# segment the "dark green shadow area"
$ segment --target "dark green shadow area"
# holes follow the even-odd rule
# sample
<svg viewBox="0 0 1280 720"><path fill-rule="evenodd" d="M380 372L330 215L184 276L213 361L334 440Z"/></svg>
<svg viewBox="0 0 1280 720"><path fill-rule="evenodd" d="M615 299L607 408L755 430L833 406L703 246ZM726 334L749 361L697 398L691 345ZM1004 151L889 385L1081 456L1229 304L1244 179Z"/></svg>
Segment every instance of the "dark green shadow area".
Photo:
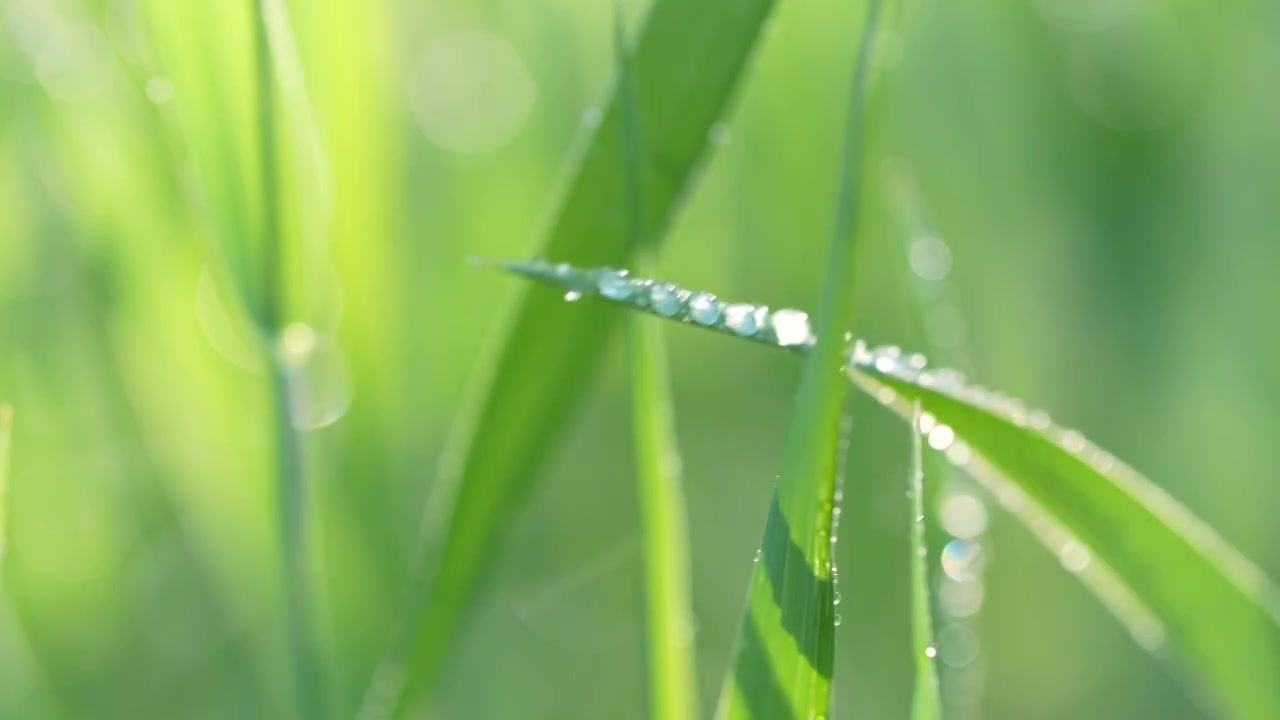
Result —
<svg viewBox="0 0 1280 720"><path fill-rule="evenodd" d="M766 646L754 617L749 614L744 624L741 651L735 671L735 684L738 688L753 717L789 720L795 717L785 691L779 684Z"/></svg>
<svg viewBox="0 0 1280 720"><path fill-rule="evenodd" d="M792 638L800 655L825 679L830 680L833 673L834 633L830 631L834 621L834 585L830 578L820 578L809 564L801 548L793 542L790 527L774 496L766 525L761 559L774 605L779 608L781 629ZM772 628L761 629L756 613L749 611L744 621L742 645L735 665L734 680L754 718L792 718L792 706L785 688L780 685L769 649L762 632L776 630Z"/></svg>
<svg viewBox="0 0 1280 720"><path fill-rule="evenodd" d="M765 571L768 575L774 602L780 608L783 629L794 639L800 652L823 678L832 678L833 668L834 633L820 631L834 621L834 585L830 578L821 579L809 564L800 547L793 542L790 527L774 496L766 525L765 540L762 556ZM791 596L784 599L784 589L790 589Z"/></svg>

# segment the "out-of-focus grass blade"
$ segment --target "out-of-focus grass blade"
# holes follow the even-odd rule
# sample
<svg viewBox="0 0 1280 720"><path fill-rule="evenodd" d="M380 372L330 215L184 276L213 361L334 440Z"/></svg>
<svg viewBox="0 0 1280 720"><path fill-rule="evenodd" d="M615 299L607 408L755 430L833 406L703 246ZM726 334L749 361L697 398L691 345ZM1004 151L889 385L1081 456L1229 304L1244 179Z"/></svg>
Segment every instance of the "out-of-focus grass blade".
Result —
<svg viewBox="0 0 1280 720"><path fill-rule="evenodd" d="M429 502L423 563L413 602L410 658L405 668L392 660L380 672L365 708L366 718L380 714L372 707L394 696L401 713L411 707L429 685L460 621L465 606L500 534L537 476L541 464L572 415L617 315L600 306L581 313L556 312L554 296L533 290L516 300L503 333L465 402ZM708 144L708 130L723 115L773 1L769 0L656 0L638 40L633 65L649 153L645 159L645 225L656 240L661 235ZM618 106L614 101L584 153L537 254L587 264L625 263L632 249L626 235L620 157ZM395 689L404 673L408 686L403 692Z"/></svg>
<svg viewBox="0 0 1280 720"><path fill-rule="evenodd" d="M3 571L5 566L4 562L7 548L8 530L7 520L9 512L8 497L11 442L11 432L13 412L11 407L6 404L0 404L0 592L3 587Z"/></svg>
<svg viewBox="0 0 1280 720"><path fill-rule="evenodd" d="M928 557L925 536L925 525L923 491L924 468L923 463L922 438L919 432L921 412L917 402L912 417L912 445L911 471L907 495L910 499L911 519L910 543L911 555L911 596L913 651L916 672L912 714L913 720L940 720L943 716L936 663L937 649L935 643L931 613L928 574Z"/></svg>
<svg viewBox="0 0 1280 720"><path fill-rule="evenodd" d="M865 94L880 8L879 0L870 0L851 84L846 121L845 147L837 193L828 263L817 321L818 339L806 363L785 447L782 473L771 503L759 556L752 577L734 662L724 684L716 715L721 718L824 718L829 714L835 638L833 547L841 416L848 389L838 370L844 363L843 329L851 325L854 300L855 239L859 221L859 182L863 161Z"/></svg>
<svg viewBox="0 0 1280 720"><path fill-rule="evenodd" d="M1140 645L1156 653L1167 645L1177 649L1229 717L1280 718L1280 591L1258 568L1160 488L1076 432L1055 426L1045 412L1031 410L1005 395L967 385L954 370L927 370L924 356L903 354L897 347L869 350L857 343L848 360L848 372L855 382L909 420L916 401L929 419L929 446L946 451L948 459L992 491L995 498L1027 525L1126 626ZM774 346L805 352L813 345L798 328L799 311L721 302L713 295L628 276L624 271L564 269L542 263L500 263L506 270L586 296L598 296L650 313ZM673 306L654 304L649 291L656 286L678 299Z"/></svg>
<svg viewBox="0 0 1280 720"><path fill-rule="evenodd" d="M665 720L692 720L697 717L698 702L693 645L693 625L686 513L665 348L658 321L635 314L626 318L633 406L634 445L644 565L648 680L650 717ZM644 138L625 27L622 0L615 5L615 44L619 77L617 91L620 105L629 241L636 250L637 267L656 267L657 252L646 231L644 212L645 204Z"/></svg>

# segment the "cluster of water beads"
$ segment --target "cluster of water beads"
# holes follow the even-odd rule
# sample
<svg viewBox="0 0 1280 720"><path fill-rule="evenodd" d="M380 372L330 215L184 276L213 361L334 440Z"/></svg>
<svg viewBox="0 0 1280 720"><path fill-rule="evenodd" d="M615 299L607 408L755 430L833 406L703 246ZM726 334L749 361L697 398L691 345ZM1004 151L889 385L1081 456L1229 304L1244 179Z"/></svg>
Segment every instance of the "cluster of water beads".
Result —
<svg viewBox="0 0 1280 720"><path fill-rule="evenodd" d="M672 319L787 348L805 348L814 344L815 339L807 314L799 310L787 309L770 310L766 305L724 302L712 293L691 291L670 283L632 276L628 271L619 269L582 270L566 265L535 261L502 264L508 269L519 274L554 283L565 289L565 299L571 302L590 296L596 296Z"/></svg>

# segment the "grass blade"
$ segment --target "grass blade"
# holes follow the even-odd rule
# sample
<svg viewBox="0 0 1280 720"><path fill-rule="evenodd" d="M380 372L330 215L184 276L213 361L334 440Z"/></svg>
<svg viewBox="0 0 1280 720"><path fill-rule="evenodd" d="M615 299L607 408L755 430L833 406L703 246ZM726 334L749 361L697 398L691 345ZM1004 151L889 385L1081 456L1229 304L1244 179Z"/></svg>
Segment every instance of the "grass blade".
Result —
<svg viewBox="0 0 1280 720"><path fill-rule="evenodd" d="M866 87L880 7L878 0L872 0L868 7L850 91L846 122L845 151L841 166L827 270L817 322L818 338L805 368L785 446L782 472L770 507L758 561L751 580L746 611L734 664L723 689L716 715L721 718L827 717L830 708L835 635L833 544L841 417L847 390L837 371L845 362L841 329L852 321L856 229L860 220L858 182L861 171Z"/></svg>
<svg viewBox="0 0 1280 720"><path fill-rule="evenodd" d="M633 314L626 318L632 395L636 469L644 570L647 652L650 717L666 720L694 720L698 707L693 640L693 622L685 498L681 478L665 346L656 320ZM618 90L622 119L623 168L626 182L628 233L630 244L637 249L637 267L656 267L657 251L649 241L644 223L645 189L643 132L624 22L623 2L619 0L615 10L615 44L619 74Z"/></svg>
<svg viewBox="0 0 1280 720"><path fill-rule="evenodd" d="M12 422L13 414L11 406L4 404L0 404L0 589L2 591L6 553L8 542L8 528L7 521L9 513L8 497L10 465Z"/></svg>
<svg viewBox="0 0 1280 720"><path fill-rule="evenodd" d="M323 676L314 625L315 614L310 577L307 490L300 438L292 420L293 390L284 335L285 292L283 287L284 247L277 149L275 60L271 35L284 21L283 8L274 4L280 0L257 0L255 43L259 118L258 141L262 192L263 305L262 320L270 335L282 337L282 350L271 354L271 399L275 432L278 517L283 566L283 588L293 684L298 700L299 717L320 720L328 717Z"/></svg>
<svg viewBox="0 0 1280 720"><path fill-rule="evenodd" d="M925 369L924 356L906 355L894 346L869 351L859 342L849 358L848 371L853 381L909 420L916 401L930 418L929 446L947 451L948 458L985 487L1035 534L1125 624L1140 645L1154 652L1173 646L1230 717L1280 717L1280 689L1273 680L1280 675L1280 590L1251 562L1156 485L1076 432L1053 425L1048 415L1000 394L967 385L957 372ZM646 312L777 347L806 353L814 344L790 329L799 312L712 301L713 310L707 311L701 299L715 297L664 284L680 301L674 312L657 312L642 290L660 284L615 270L556 269L543 263L501 263L506 270L586 295L600 296ZM618 292L618 283L630 284L632 291Z"/></svg>
<svg viewBox="0 0 1280 720"><path fill-rule="evenodd" d="M912 428L911 471L908 490L911 513L910 547L911 551L911 598L913 651L916 672L912 716L913 720L939 720L943 717L936 663L937 648L935 643L931 611L928 574L928 557L925 534L923 482L924 472L921 434L916 431L920 426L921 410L917 402L912 415Z"/></svg>
<svg viewBox="0 0 1280 720"><path fill-rule="evenodd" d="M890 391L898 398L890 404L900 413L909 412L905 403L919 402L935 419L929 444L949 450L949 457L988 489L1014 513L1124 622L1139 644L1155 652L1168 643L1177 648L1231 717L1272 717L1280 715L1280 689L1273 680L1280 675L1280 595L1270 580L1226 542L1155 485L1074 431L1053 426L1044 412L1028 412L1020 403L968 386L944 373L920 373L883 359L883 353L869 364L855 362L854 379L886 399Z"/></svg>
<svg viewBox="0 0 1280 720"><path fill-rule="evenodd" d="M514 303L499 343L476 378L458 420L429 501L423 557L411 601L409 639L390 653L367 697L362 717L381 717L386 702L407 711L430 686L474 588L501 532L538 476L538 469L568 422L618 316L599 306L578 314L554 313L555 297L541 292L527 292ZM773 0L720 0L692 3L675 0L656 0L637 43L632 65L640 98L639 110L651 152L645 159L645 226L655 242L661 237L706 148L709 128L723 116ZM633 251L625 231L620 173L618 106L614 98L583 155L537 254L588 264L625 263Z"/></svg>

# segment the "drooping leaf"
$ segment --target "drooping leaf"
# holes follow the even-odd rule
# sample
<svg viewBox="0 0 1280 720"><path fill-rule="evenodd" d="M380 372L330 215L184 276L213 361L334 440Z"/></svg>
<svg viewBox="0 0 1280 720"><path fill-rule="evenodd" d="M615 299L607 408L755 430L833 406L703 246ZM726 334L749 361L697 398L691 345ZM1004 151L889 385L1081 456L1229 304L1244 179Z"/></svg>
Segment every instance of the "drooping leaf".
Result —
<svg viewBox="0 0 1280 720"><path fill-rule="evenodd" d="M413 597L406 642L391 651L366 699L363 717L381 717L389 704L402 714L414 705L430 685L504 527L538 477L540 467L566 426L618 316L602 307L571 314L554 313L554 299L541 291L522 293L511 306L499 342L486 357L459 414L428 503L423 552ZM773 0L713 0L691 3L680 0L656 0L638 39L632 64L648 152L644 158L645 226L654 241L660 240L708 145L708 130L724 115ZM610 101L542 240L539 254L587 264L625 263L634 251L626 233L620 165L619 110L616 98Z"/></svg>
<svg viewBox="0 0 1280 720"><path fill-rule="evenodd" d="M1172 646L1230 717L1280 718L1280 590L1252 563L1154 483L1074 431L1055 426L1045 412L1030 410L1012 398L968 385L952 370L926 370L925 358L892 347L870 350L859 343L851 348L846 371L856 383L909 420L916 401L930 418L929 444L989 489L1000 503L1023 521L1098 598L1123 622L1140 645L1154 652ZM806 352L813 344L802 313L747 304L726 304L709 294L628 276L624 271L559 268L542 263L504 263L508 270L589 296L596 295L672 319L775 346Z"/></svg>

